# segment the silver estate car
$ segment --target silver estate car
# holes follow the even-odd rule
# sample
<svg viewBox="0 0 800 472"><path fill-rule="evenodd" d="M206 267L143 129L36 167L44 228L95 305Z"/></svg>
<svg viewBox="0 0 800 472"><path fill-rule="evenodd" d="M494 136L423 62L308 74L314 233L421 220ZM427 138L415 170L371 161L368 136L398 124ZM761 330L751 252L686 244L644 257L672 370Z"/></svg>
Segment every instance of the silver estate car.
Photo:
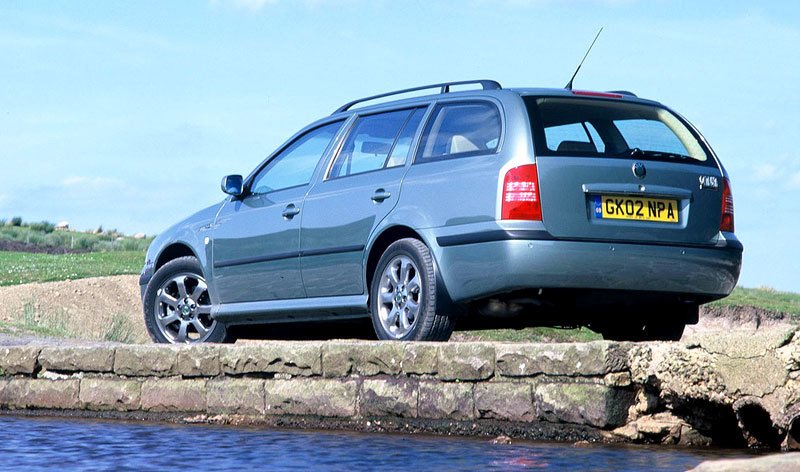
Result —
<svg viewBox="0 0 800 472"><path fill-rule="evenodd" d="M370 317L379 340L448 340L456 324L523 325L589 326L612 340L679 339L686 324L697 323L698 305L727 296L738 282L743 247L734 234L734 210L730 182L722 164L702 136L686 119L658 102L642 99L629 92L598 92L563 89L504 89L495 81L483 80L439 84L392 92L350 102L298 132L246 176L230 175L221 180L226 199L197 213L160 234L150 246L140 280L146 326L155 341L165 343L225 342L232 339L232 326ZM385 97L431 89L433 94L391 101Z"/></svg>

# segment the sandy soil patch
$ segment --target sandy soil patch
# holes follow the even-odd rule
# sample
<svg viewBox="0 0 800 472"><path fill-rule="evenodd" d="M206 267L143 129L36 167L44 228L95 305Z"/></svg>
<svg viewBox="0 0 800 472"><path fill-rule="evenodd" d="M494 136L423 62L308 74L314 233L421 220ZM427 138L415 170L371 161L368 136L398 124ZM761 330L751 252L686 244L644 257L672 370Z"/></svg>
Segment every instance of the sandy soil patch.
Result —
<svg viewBox="0 0 800 472"><path fill-rule="evenodd" d="M0 321L21 324L32 318L39 324L46 326L63 326L73 337L96 340L104 340L113 323L131 331L132 341L147 342L149 338L145 330L142 317L141 304L137 275L122 275L43 283L38 283L0 287Z"/></svg>

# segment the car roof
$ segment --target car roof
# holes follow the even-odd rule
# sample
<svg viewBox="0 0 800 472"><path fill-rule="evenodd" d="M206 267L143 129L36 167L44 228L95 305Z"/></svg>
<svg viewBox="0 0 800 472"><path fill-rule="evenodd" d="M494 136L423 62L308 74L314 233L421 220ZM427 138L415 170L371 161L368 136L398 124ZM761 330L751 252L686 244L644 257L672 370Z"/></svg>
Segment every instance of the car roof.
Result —
<svg viewBox="0 0 800 472"><path fill-rule="evenodd" d="M405 93L404 91L392 92L349 102L335 111L330 117L336 117L348 116L355 113L366 114L390 108L398 108L425 105L433 101L442 99L455 100L468 98L472 99L486 97L491 97L502 100L511 96L536 96L575 97L606 100L611 99L652 105L663 106L659 102L641 98L628 91L599 92L558 88L486 88L480 89L434 93L400 99L384 101L372 104L361 105L374 100L379 100L397 94ZM406 90L415 91L447 84L435 84L435 85ZM453 83L456 84L469 83L473 82L477 83L482 81L467 81ZM605 97L601 94L614 94L618 96L607 95Z"/></svg>

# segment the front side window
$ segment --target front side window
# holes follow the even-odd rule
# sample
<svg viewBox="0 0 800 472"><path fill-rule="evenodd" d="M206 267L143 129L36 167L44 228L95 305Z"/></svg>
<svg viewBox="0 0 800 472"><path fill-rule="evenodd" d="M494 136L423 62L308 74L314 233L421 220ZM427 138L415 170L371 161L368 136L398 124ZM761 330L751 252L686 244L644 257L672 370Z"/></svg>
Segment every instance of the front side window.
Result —
<svg viewBox="0 0 800 472"><path fill-rule="evenodd" d="M708 154L698 138L685 123L667 109L652 105L611 100L552 97L525 97L535 141L537 155L549 155L599 157L630 157L655 160L709 162Z"/></svg>
<svg viewBox="0 0 800 472"><path fill-rule="evenodd" d="M358 174L385 168L394 167L404 164L408 153L410 144L423 113L423 109L407 109L359 117L345 141L329 173L329 178L334 178Z"/></svg>
<svg viewBox="0 0 800 472"><path fill-rule="evenodd" d="M501 131L501 124L499 112L495 105L485 102L442 103L435 108L423 134L419 157L419 161L444 159L494 153L499 147Z"/></svg>
<svg viewBox="0 0 800 472"><path fill-rule="evenodd" d="M251 194L263 194L284 189L308 184L312 178L315 168L341 126L343 121L338 121L314 129L299 137L270 161L259 172L250 184Z"/></svg>

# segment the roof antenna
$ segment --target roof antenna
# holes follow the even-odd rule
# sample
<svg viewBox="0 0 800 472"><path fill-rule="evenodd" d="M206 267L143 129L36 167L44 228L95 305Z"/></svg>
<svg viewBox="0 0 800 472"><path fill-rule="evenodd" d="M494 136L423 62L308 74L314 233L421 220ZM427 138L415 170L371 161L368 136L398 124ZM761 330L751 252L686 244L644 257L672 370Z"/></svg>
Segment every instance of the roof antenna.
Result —
<svg viewBox="0 0 800 472"><path fill-rule="evenodd" d="M575 72L565 87L566 90L572 90L574 78L576 77L582 65L595 43L603 29L603 27L601 27L588 49L582 60L580 62Z"/></svg>

